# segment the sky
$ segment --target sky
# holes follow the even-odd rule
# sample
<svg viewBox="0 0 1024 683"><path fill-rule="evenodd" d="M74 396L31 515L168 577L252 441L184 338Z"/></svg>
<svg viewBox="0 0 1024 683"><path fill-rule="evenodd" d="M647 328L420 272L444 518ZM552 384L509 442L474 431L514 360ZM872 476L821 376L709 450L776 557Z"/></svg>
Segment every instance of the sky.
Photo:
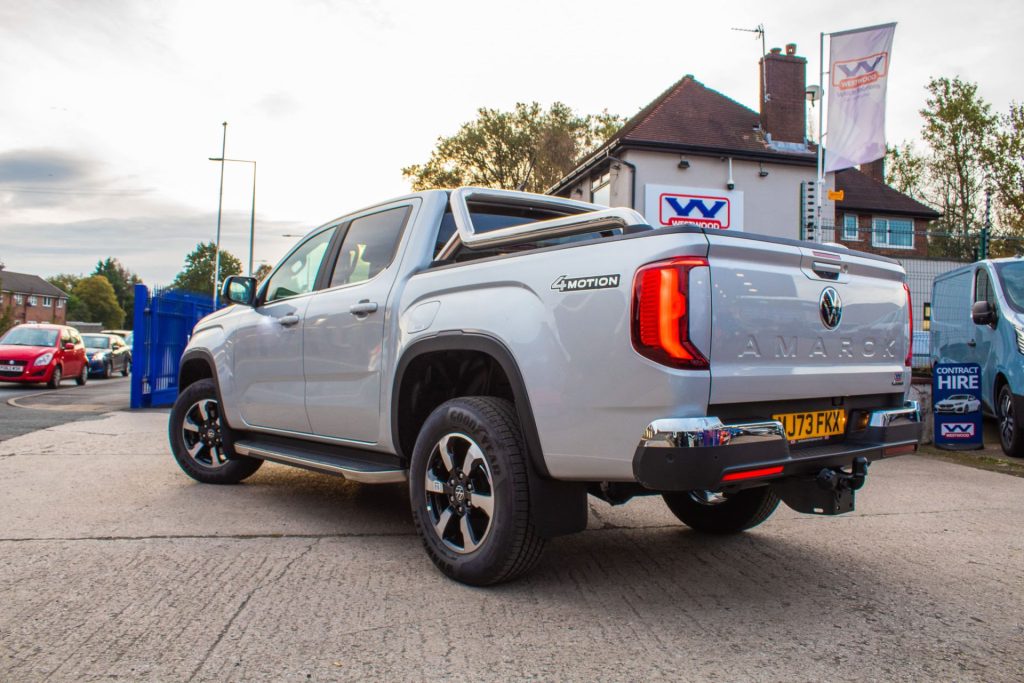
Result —
<svg viewBox="0 0 1024 683"><path fill-rule="evenodd" d="M731 30L765 25L768 48L794 42L808 62L808 83L816 83L820 33L896 21L886 129L890 145L918 137L928 78L953 75L978 83L980 93L999 112L1024 99L1019 33L1024 27L1024 4L1016 0L825 3L731 0L727 3L632 1L409 2L394 0L187 1L183 0L0 0L0 259L8 270L43 275L92 272L98 260L113 256L152 285L169 284L196 243L215 239L220 165L207 159L220 156L225 120L228 158L257 160L255 262L276 262L303 232L341 215L410 190L400 168L427 160L439 136L452 134L482 107L510 109L519 101L564 102L581 113L611 112L629 117L686 74L756 110L761 43L750 33ZM247 263L253 165L234 163L226 164L221 245Z"/></svg>

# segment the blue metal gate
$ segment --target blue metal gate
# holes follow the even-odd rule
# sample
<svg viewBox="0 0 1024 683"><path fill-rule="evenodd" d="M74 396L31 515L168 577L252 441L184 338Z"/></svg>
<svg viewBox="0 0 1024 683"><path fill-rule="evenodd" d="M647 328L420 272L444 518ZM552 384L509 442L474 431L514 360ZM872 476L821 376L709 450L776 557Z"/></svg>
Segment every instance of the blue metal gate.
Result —
<svg viewBox="0 0 1024 683"><path fill-rule="evenodd" d="M146 285L135 285L131 394L131 408L135 409L169 405L173 404L178 394L178 374L181 356L197 321L213 311L211 296L171 290L154 290L151 295Z"/></svg>

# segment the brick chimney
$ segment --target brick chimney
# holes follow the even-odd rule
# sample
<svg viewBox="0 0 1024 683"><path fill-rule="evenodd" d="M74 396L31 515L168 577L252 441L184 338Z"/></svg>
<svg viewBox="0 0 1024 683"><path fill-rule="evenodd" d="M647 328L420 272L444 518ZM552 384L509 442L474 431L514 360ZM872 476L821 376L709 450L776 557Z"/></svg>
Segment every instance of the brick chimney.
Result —
<svg viewBox="0 0 1024 683"><path fill-rule="evenodd" d="M884 157L871 162L861 164L859 168L862 173L875 180L878 182L885 184L885 176Z"/></svg>
<svg viewBox="0 0 1024 683"><path fill-rule="evenodd" d="M763 130L770 135L773 141L784 142L804 143L806 135L806 59L796 55L796 44L786 44L785 55L780 48L772 48L769 54L760 60L761 72L760 92L761 96L760 124Z"/></svg>

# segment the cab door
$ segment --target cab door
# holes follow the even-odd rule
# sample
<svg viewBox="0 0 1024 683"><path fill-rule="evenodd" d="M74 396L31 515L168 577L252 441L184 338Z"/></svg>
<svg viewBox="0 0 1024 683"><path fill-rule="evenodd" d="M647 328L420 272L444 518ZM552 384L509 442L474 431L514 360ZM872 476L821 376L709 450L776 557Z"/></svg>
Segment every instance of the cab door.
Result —
<svg viewBox="0 0 1024 683"><path fill-rule="evenodd" d="M336 231L335 225L314 233L301 243L282 261L262 289L256 307L239 312L240 318L226 346L231 350L235 399L245 423L253 427L306 434L310 432L310 424L306 415L302 352L304 328L303 321L316 288L322 265Z"/></svg>
<svg viewBox="0 0 1024 683"><path fill-rule="evenodd" d="M312 298L305 317L303 336L306 410L313 434L365 443L375 443L379 440L381 379L387 301L396 278L398 243L415 201L380 206L350 220L333 261L333 268L326 289Z"/></svg>
<svg viewBox="0 0 1024 683"><path fill-rule="evenodd" d="M1000 331L989 325L972 325L973 329L968 340L969 356L968 362L976 362L981 366L982 376L982 396L990 410L994 409L996 398L993 394L998 360L1002 351ZM974 294L971 304L983 301L989 302L997 311L996 319L999 320L998 304L993 289L992 277L985 265L979 265L974 275Z"/></svg>

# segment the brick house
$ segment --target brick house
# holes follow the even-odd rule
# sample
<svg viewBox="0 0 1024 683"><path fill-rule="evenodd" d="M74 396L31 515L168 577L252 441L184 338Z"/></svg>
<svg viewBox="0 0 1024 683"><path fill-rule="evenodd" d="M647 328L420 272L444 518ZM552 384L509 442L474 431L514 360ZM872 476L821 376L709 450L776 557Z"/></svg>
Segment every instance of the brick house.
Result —
<svg viewBox="0 0 1024 683"><path fill-rule="evenodd" d="M807 137L806 59L797 55L795 43L774 49L757 64L760 83L759 112L749 108L686 75L630 119L611 139L548 190L550 194L606 205L632 207L656 227L686 222L793 239L807 238L806 226L813 212L817 170L817 148ZM825 190L842 189L846 195L841 202L823 201L821 241L839 241L853 248L902 257L924 255L928 248L922 232L939 214L881 182L881 163L826 175ZM857 229L849 228L843 237L843 224L855 220Z"/></svg>
<svg viewBox="0 0 1024 683"><path fill-rule="evenodd" d="M5 310L10 307L12 318L17 323L35 322L64 324L66 320L67 303L68 295L39 276L0 270L0 310Z"/></svg>
<svg viewBox="0 0 1024 683"><path fill-rule="evenodd" d="M844 199L836 204L835 241L854 249L871 251L899 259L911 257L928 257L926 231L930 222L940 217L940 213L895 190L884 183L884 160L879 160L855 169L846 169L835 174L835 186L845 194Z"/></svg>

